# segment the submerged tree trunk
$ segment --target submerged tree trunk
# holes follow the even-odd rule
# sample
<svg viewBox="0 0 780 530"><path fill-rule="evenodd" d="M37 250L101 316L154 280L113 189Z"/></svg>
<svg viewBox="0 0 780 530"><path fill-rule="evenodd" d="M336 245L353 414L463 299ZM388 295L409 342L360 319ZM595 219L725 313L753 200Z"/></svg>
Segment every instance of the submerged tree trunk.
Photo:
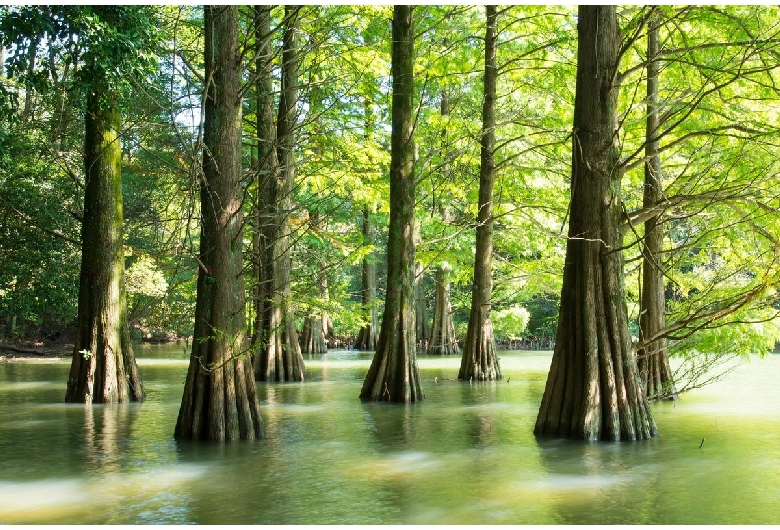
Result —
<svg viewBox="0 0 780 530"><path fill-rule="evenodd" d="M238 41L238 9L234 6L206 6L204 16L205 38L205 70L212 73L205 100L203 172L201 184L201 231L198 281L193 346L175 433L177 439L221 442L238 439L255 439L263 436L263 425L249 355L244 349L244 294L241 245L235 243L242 240L241 133L241 65Z"/></svg>
<svg viewBox="0 0 780 530"><path fill-rule="evenodd" d="M123 202L121 180L121 150L119 138L120 118L114 94L95 88L88 93L85 120L85 193L82 232L82 254L78 303L77 330L65 400L69 402L98 403L112 403L144 400L144 392L131 345L127 316L124 280Z"/></svg>
<svg viewBox="0 0 780 530"><path fill-rule="evenodd" d="M645 231L643 243L642 288L640 299L640 316L639 320L641 348L638 352L638 365L648 399L659 398L676 399L677 395L667 355L666 340L662 338L646 344L643 340L654 336L665 327L665 297L663 259L663 222L659 214L645 221L644 227ZM643 208L650 208L662 201L662 171L659 150L659 142L656 138L659 126L658 91L659 64L656 57L660 51L658 31L658 16L651 18L649 25L648 42L647 115L645 161L645 182L643 200Z"/></svg>
<svg viewBox="0 0 780 530"><path fill-rule="evenodd" d="M424 399L416 360L415 339L414 283L415 275L414 218L414 116L413 95L414 89L413 74L414 36L412 20L412 6L396 4L393 17L392 62L393 85L390 182L390 219L388 241L388 284L381 330L377 350L364 382L360 396L362 400L398 402L412 402Z"/></svg>
<svg viewBox="0 0 780 530"><path fill-rule="evenodd" d="M485 67L484 82L483 121L481 144L481 160L476 237L476 248L471 309L458 379L463 381L480 380L494 380L503 379L496 351L491 318L492 276L493 191L495 178L494 152L495 148L495 111L496 91L497 15L495 6L486 6L487 18L485 45Z"/></svg>
<svg viewBox="0 0 780 530"><path fill-rule="evenodd" d="M573 135L572 182L569 229L556 343L545 389L534 432L539 435L592 440L632 440L649 438L658 432L638 374L636 356L629 331L623 280L620 185L621 174L617 167L618 155L617 73L621 38L614 6L580 6L578 20L578 53Z"/></svg>
<svg viewBox="0 0 780 530"><path fill-rule="evenodd" d="M374 252L363 258L362 269L362 304L365 318L367 323L361 328L355 345L355 349L367 351L375 351L377 346L378 318L378 313L376 305L376 268L374 262ZM365 206L363 212L363 228L362 226L364 244L373 244L373 238L369 207Z"/></svg>
<svg viewBox="0 0 780 530"><path fill-rule="evenodd" d="M436 269L435 282L435 299L432 328L427 350L428 354L448 355L461 353L455 334L450 298L450 282L448 276L450 268L448 264L443 263Z"/></svg>
<svg viewBox="0 0 780 530"><path fill-rule="evenodd" d="M275 186L276 193L274 203L277 210L275 238L272 242L272 280L270 306L268 314L268 330L266 347L257 349L258 358L255 364L255 375L258 380L271 381L303 381L305 376L304 365L295 325L291 296L290 274L291 264L291 233L290 218L295 170L294 158L295 134L297 118L299 48L298 41L298 18L300 6L285 6L285 28L283 40L282 87L279 103L276 134L277 142L277 156L279 164Z"/></svg>

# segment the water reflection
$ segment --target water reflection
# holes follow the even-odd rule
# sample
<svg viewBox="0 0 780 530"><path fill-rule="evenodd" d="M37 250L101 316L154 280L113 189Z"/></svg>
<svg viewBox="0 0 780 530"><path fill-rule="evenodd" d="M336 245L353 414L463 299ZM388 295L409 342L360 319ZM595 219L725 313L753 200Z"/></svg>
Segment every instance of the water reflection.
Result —
<svg viewBox="0 0 780 530"><path fill-rule="evenodd" d="M777 409L780 356L746 365L721 385L685 395L679 402L653 405L662 436L646 442L613 444L537 439L531 434L546 376L541 367L550 357L520 353L501 354L506 381L471 383L456 382L459 359L420 359L427 400L409 405L360 402L358 395L371 355L329 353L307 364L308 382L257 386L268 437L262 441L219 445L178 443L172 437L187 365L177 350L169 360L159 350L138 360L149 396L142 405L83 406L62 403L68 363L8 367L0 364L0 521L8 523L119 524L549 524L695 524L780 524L780 414Z"/></svg>

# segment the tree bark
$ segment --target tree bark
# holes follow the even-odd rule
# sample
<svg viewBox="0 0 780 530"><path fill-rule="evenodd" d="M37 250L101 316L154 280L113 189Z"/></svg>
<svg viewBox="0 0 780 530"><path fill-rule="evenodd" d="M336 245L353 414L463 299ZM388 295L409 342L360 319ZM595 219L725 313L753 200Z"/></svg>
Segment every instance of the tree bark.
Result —
<svg viewBox="0 0 780 530"><path fill-rule="evenodd" d="M481 159L476 238L476 248L471 309L462 359L458 376L458 380L500 380L502 376L498 357L496 351L491 318L492 300L492 275L493 192L495 177L494 151L495 147L495 113L496 91L497 15L495 6L486 6L487 20L485 39L485 60L483 114L483 123L481 141Z"/></svg>
<svg viewBox="0 0 780 530"><path fill-rule="evenodd" d="M220 442L263 437L263 424L248 351L244 351L244 291L242 269L242 217L241 118L242 114L241 83L242 72L238 41L238 10L236 6L206 6L204 16L205 38L205 70L209 75L204 106L204 136L203 171L201 185L201 221L200 258L192 351L175 433L176 439Z"/></svg>
<svg viewBox="0 0 780 530"><path fill-rule="evenodd" d="M419 371L416 360L414 294L415 265L414 228L414 109L413 102L414 84L413 75L414 39L412 7L407 5L395 5L392 26L392 77L393 81L390 186L390 218L388 242L388 284L381 330L377 350L364 382L360 396L362 400L397 402L407 403L422 400L424 396L420 383Z"/></svg>
<svg viewBox="0 0 780 530"><path fill-rule="evenodd" d="M430 329L428 323L428 305L424 285L424 277L425 279L424 269L421 263L415 264L415 324L416 346L419 351L425 351L427 347L430 333Z"/></svg>
<svg viewBox="0 0 780 530"><path fill-rule="evenodd" d="M290 216L292 209L292 198L295 169L294 157L295 133L298 114L298 70L299 58L298 18L300 6L285 6L285 29L283 38L282 69L282 84L278 111L276 133L277 158L279 162L275 186L276 230L272 245L272 278L267 340L265 347L257 350L258 359L255 364L255 378L265 381L304 381L305 369L295 325L294 314L291 302L291 289L290 280L291 258L290 254L291 238Z"/></svg>
<svg viewBox="0 0 780 530"><path fill-rule="evenodd" d="M662 338L647 344L643 342L646 337L652 337L665 327L665 299L663 257L663 241L664 233L661 215L655 215L644 223L644 238L642 244L642 288L640 298L640 315L639 322L641 347L638 352L638 366L645 388L645 392L649 399L659 398L676 399L677 394L668 359L666 340ZM649 208L661 202L663 194L662 170L659 149L659 142L656 138L659 126L658 92L659 64L656 59L660 51L658 28L658 17L654 16L649 22L648 30L647 105L645 180L643 199L643 208Z"/></svg>
<svg viewBox="0 0 780 530"><path fill-rule="evenodd" d="M375 351L377 346L378 314L376 303L376 269L373 252L363 259L362 268L362 302L363 310L367 323L361 328L355 345L355 349L367 351ZM373 244L373 237L370 216L371 212L368 206L364 206L362 218L363 224L362 228L364 244Z"/></svg>
<svg viewBox="0 0 780 530"><path fill-rule="evenodd" d="M323 308L319 312L313 311L308 314L305 319L300 341L301 350L302 354L323 354L327 352L327 345L326 334L331 330L327 329L332 325L330 319ZM328 287L327 278L324 273L324 268L319 264L319 268L318 279L320 296L324 300L328 300ZM315 210L311 210L309 214L310 218L310 223L313 230L319 230L320 226L320 214Z"/></svg>
<svg viewBox="0 0 780 530"><path fill-rule="evenodd" d="M85 149L84 153L86 181L82 230L82 256L79 287L77 329L65 399L66 402L101 403L112 403L144 400L144 392L131 344L128 324L124 280L123 219L123 203L121 179L121 148L119 139L120 119L115 96L105 83L96 82L88 93L85 120Z"/></svg>
<svg viewBox="0 0 780 530"><path fill-rule="evenodd" d="M450 298L450 284L448 276L450 268L448 264L444 263L437 268L435 278L435 298L433 318L430 339L427 349L428 354L442 355L459 354L460 350L455 333Z"/></svg>
<svg viewBox="0 0 780 530"><path fill-rule="evenodd" d="M623 280L622 237L620 229L623 206L620 199L621 174L617 167L618 155L617 73L621 38L614 6L580 6L578 20L578 52L573 134L572 177L569 230L556 342L549 374L534 432L539 435L592 440L625 440L646 439L658 432L638 374L636 356L629 331Z"/></svg>
<svg viewBox="0 0 780 530"><path fill-rule="evenodd" d="M265 365L270 334L270 316L273 286L273 252L277 231L276 191L278 167L276 148L276 125L274 115L274 94L273 87L270 19L272 6L260 5L254 7L257 49L255 65L256 73L257 187L255 202L255 230L253 236L254 259L253 271L257 282L254 291L254 320L251 347L253 358L255 378L263 380L265 372Z"/></svg>
<svg viewBox="0 0 780 530"><path fill-rule="evenodd" d="M363 313L366 323L360 330L354 347L358 350L371 351L376 351L377 344L378 322L378 311L376 305L376 269L374 261L375 257L373 251L363 259L362 268L362 305ZM373 142L375 122L371 100L367 97L364 101L365 127L364 137L367 145ZM367 204L363 207L362 218L363 245L373 245L373 229L370 217L373 212L373 207Z"/></svg>

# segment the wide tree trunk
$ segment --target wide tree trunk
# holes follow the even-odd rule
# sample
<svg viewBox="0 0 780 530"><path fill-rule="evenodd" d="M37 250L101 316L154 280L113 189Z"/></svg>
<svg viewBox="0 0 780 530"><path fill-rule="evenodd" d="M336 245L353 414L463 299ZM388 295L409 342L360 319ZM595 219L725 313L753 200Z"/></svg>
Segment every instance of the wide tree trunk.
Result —
<svg viewBox="0 0 780 530"><path fill-rule="evenodd" d="M285 29L283 39L282 68L282 89L280 95L276 133L277 157L279 164L275 186L276 229L271 256L272 272L271 295L267 327L267 343L256 351L255 376L259 381L304 381L305 369L297 334L291 297L290 273L291 267L291 234L290 217L293 205L292 196L295 173L294 152L296 127L298 115L298 65L300 60L298 20L300 6L285 6Z"/></svg>
<svg viewBox="0 0 780 530"><path fill-rule="evenodd" d="M450 282L448 277L450 269L449 264L443 263L437 268L435 276L435 298L433 320L430 338L427 349L428 354L442 355L459 354L460 350L455 333L450 297Z"/></svg>
<svg viewBox="0 0 780 530"><path fill-rule="evenodd" d="M406 5L395 5L392 26L392 76L393 80L390 184L390 219L388 241L388 274L385 307L377 350L364 382L360 396L362 400L397 402L411 402L423 399L415 348L415 294L414 290L415 270L414 224L414 108L413 103L414 83L413 79L414 35L412 19L413 7Z"/></svg>
<svg viewBox="0 0 780 530"><path fill-rule="evenodd" d="M471 309L458 379L463 381L480 380L494 380L503 379L496 350L491 319L492 299L492 277L493 192L495 177L494 151L495 147L495 113L496 91L497 15L495 6L486 6L487 18L485 45L485 62L483 112L483 122L481 142L481 160L476 237L476 248Z"/></svg>
<svg viewBox="0 0 780 530"><path fill-rule="evenodd" d="M373 251L363 259L362 268L362 302L364 317L367 323L360 329L354 348L358 350L375 351L377 346L378 318L378 313L376 305L376 270ZM371 212L368 206L363 208L362 223L363 240L364 244L373 244L373 237L370 216Z"/></svg>
<svg viewBox="0 0 780 530"><path fill-rule="evenodd" d="M204 16L205 38L205 71L212 73L204 104L204 129L203 173L201 184L201 237L193 346L175 433L177 439L221 442L238 439L255 439L263 436L263 424L249 355L244 346L245 330L242 246L235 243L242 240L242 207L241 76L242 72L238 39L238 10L236 6L206 6Z"/></svg>
<svg viewBox="0 0 780 530"><path fill-rule="evenodd" d="M668 360L666 340L662 338L648 343L643 342L658 334L665 326L665 299L663 257L663 241L664 233L661 215L656 215L647 220L644 225L645 232L642 247L643 260L642 269L642 288L640 298L640 315L639 322L641 347L637 353L639 369L648 399L660 398L677 399L675 386ZM650 19L648 39L647 94L647 112L645 162L645 182L643 198L643 208L651 208L661 202L663 195L662 172L657 134L659 126L658 91L659 67L657 56L660 51L658 28L658 16Z"/></svg>
<svg viewBox="0 0 780 530"><path fill-rule="evenodd" d="M637 361L628 325L623 278L621 219L623 208L620 198L621 173L618 168L617 74L621 37L614 6L580 6L578 20L578 54L572 154L572 186L569 229L556 343L545 389L534 432L539 435L592 440L630 440L650 438L657 430L637 369Z"/></svg>
<svg viewBox="0 0 780 530"><path fill-rule="evenodd" d="M77 330L65 400L69 402L97 403L112 403L144 400L144 392L134 356L128 328L124 278L123 223L123 203L121 179L121 148L119 138L120 118L114 95L108 89L100 90L98 82L88 94L85 121L85 193L82 232L82 252L78 304Z"/></svg>

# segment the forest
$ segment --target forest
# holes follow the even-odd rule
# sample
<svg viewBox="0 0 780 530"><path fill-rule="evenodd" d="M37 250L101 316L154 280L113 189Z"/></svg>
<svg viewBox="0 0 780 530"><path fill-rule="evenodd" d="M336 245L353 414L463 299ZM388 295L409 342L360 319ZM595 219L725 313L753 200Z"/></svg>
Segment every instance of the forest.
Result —
<svg viewBox="0 0 780 530"><path fill-rule="evenodd" d="M66 342L73 347L65 401L83 403L141 402L146 394L132 348L141 341L184 341L192 349L175 432L176 439L219 441L265 437L256 382L306 382L306 361L333 348L375 352L357 401L424 402L416 354L459 356L461 383L503 380L499 351L520 347L554 352L534 431L537 436L613 441L647 439L658 434L651 405L707 383L729 359L770 353L780 339L780 181L780 8L771 5L619 6L312 5L298 6L18 6L0 6L0 340L2 348L33 349Z"/></svg>

